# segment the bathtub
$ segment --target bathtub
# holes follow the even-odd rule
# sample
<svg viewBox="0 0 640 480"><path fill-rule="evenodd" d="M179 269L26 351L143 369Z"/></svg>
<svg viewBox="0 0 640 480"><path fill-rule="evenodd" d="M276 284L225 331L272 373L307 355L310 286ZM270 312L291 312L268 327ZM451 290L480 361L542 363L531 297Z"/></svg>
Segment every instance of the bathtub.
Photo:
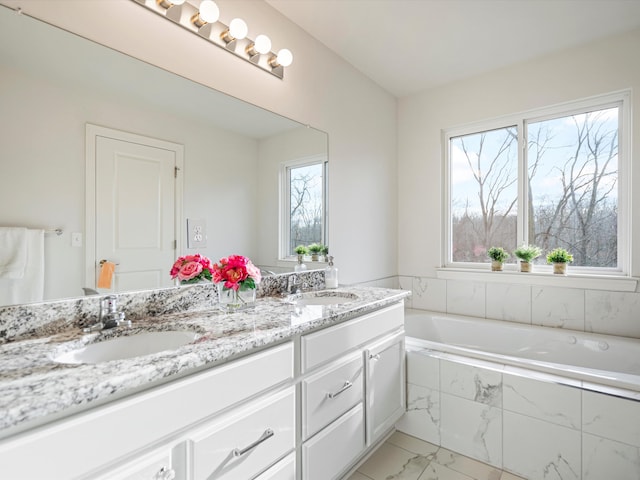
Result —
<svg viewBox="0 0 640 480"><path fill-rule="evenodd" d="M559 376L558 381L576 386L571 380L583 381L580 386L590 389L612 391L609 386L629 391L616 393L640 400L640 340L622 337L581 332L563 329L528 325L509 322L428 312L408 309L405 315L405 329L408 346L419 346L439 352L467 357Z"/></svg>
<svg viewBox="0 0 640 480"><path fill-rule="evenodd" d="M407 410L396 426L398 430L449 450L484 462L527 479L562 480L640 480L640 340L416 310L406 310L405 319L407 374Z"/></svg>

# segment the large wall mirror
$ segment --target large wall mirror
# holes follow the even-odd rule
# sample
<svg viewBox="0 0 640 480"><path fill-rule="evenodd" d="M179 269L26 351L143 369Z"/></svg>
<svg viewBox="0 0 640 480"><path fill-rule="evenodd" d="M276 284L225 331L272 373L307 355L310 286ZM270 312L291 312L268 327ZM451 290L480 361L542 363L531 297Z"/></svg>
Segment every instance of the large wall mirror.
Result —
<svg viewBox="0 0 640 480"><path fill-rule="evenodd" d="M87 210L87 193L93 186L85 184L87 124L144 136L181 145L184 153L178 230L180 247L176 254L201 253L215 261L222 256L237 253L249 256L259 265L274 265L278 259L278 175L281 162L327 154L327 137L325 133L259 108L4 7L0 5L0 114L3 118L0 136L0 227L61 228L63 234L46 233L44 242L45 284L43 301L82 296L84 287L94 287L91 271L97 271L97 265L87 265L87 243L96 233L90 229L92 212ZM206 243L190 249L186 240L187 220L197 220L206 225ZM168 273L171 265L161 265L162 283L147 288L171 284ZM147 212L136 210L142 225Z"/></svg>

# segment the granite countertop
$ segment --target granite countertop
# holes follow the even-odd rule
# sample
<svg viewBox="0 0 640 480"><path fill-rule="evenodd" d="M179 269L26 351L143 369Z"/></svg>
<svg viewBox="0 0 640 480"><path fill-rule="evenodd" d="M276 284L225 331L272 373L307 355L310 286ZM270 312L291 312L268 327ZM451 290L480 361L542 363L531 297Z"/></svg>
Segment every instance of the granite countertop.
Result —
<svg viewBox="0 0 640 480"><path fill-rule="evenodd" d="M397 302L409 295L406 291L369 287L350 287L333 290L357 295L358 299L345 304L300 306L285 302L282 298L268 297L259 298L254 308L230 314L220 312L214 304L211 309L168 314L136 321L131 328L119 327L107 331L87 334L77 328L69 329L46 336L0 344L0 438L124 396L251 353L260 349L283 342L298 334L329 326ZM177 349L139 357L96 364L63 364L52 361L55 356L97 341L140 332L164 330L189 330L198 333L196 341Z"/></svg>

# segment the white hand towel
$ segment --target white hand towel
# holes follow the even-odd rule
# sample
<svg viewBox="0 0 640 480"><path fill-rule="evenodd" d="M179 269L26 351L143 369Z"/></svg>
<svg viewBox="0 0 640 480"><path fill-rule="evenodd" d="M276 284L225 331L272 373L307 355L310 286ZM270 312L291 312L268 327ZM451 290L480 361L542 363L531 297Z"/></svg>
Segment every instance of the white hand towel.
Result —
<svg viewBox="0 0 640 480"><path fill-rule="evenodd" d="M0 227L0 278L19 279L23 278L25 271L27 260L27 229L18 227Z"/></svg>
<svg viewBox="0 0 640 480"><path fill-rule="evenodd" d="M26 233L27 239L26 243L27 247L26 264L25 270L22 278L17 279L7 278L0 278L0 305L7 305L38 302L44 301L44 231L28 229Z"/></svg>

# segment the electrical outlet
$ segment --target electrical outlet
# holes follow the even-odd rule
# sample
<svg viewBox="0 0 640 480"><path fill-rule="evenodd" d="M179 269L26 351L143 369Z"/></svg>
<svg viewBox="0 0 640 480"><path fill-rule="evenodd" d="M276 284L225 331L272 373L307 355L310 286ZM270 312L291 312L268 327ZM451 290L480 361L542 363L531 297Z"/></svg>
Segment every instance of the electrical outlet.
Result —
<svg viewBox="0 0 640 480"><path fill-rule="evenodd" d="M207 239L206 232L206 223L205 219L187 219L187 248L205 248Z"/></svg>

